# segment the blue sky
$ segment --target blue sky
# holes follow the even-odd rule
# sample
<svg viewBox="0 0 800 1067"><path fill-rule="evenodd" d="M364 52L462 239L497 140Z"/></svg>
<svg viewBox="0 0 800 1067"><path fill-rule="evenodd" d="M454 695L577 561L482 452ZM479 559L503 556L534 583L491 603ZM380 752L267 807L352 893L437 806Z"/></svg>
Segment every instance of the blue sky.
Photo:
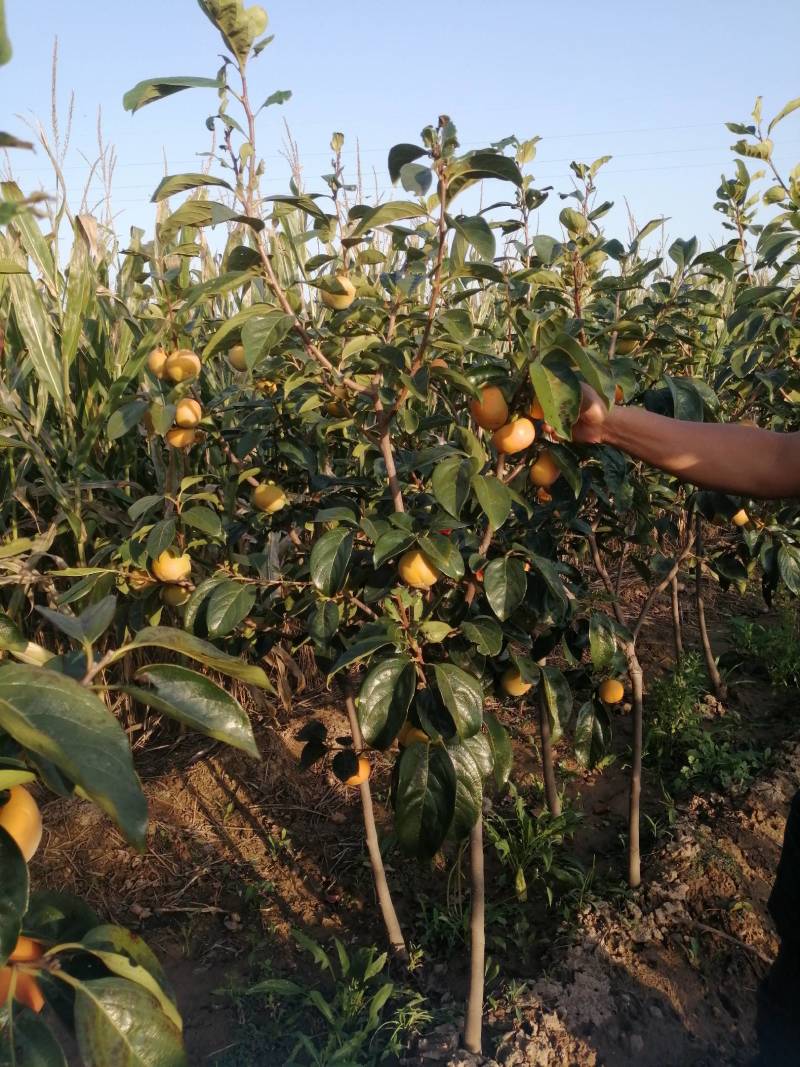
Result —
<svg viewBox="0 0 800 1067"><path fill-rule="evenodd" d="M529 0L462 1L458 4L383 4L361 0L274 0L265 4L276 39L251 67L252 96L263 99L276 89L291 89L294 97L283 107L268 108L260 127L260 151L267 161L266 191L277 192L286 188L287 167L280 154L285 117L299 146L307 190L322 190L318 175L328 170L330 132L346 133L345 159L352 165L357 138L368 185L390 196L385 153L394 142L416 140L421 127L445 111L456 121L463 146L476 147L510 134L543 137L533 169L539 184L570 190L569 160L614 156L601 175L601 195L616 202L609 226L611 234L627 233L627 203L639 224L664 214L672 237L697 235L705 246L720 238L719 216L711 208L721 172L730 169L732 135L723 127L724 120L745 120L760 93L767 119L800 91L800 4L793 0L665 0L661 3L575 0L568 5ZM62 121L72 89L76 100L71 149L64 168L68 183L78 199L96 151L97 108L102 105L104 135L118 150L113 202L119 231L126 236L130 225L153 226L149 197L163 172L196 169L210 141L203 119L215 109L215 93L199 90L184 93L130 115L122 110L122 94L139 80L156 75L214 75L221 43L193 0L36 0L5 0L14 59L0 70L0 128L23 134L18 114L49 119L51 54L54 36L59 40L59 93ZM15 151L12 164L23 188L54 185L41 149L35 156ZM776 161L787 170L800 158L800 110L778 127ZM553 233L560 202L554 195L542 212L539 230Z"/></svg>

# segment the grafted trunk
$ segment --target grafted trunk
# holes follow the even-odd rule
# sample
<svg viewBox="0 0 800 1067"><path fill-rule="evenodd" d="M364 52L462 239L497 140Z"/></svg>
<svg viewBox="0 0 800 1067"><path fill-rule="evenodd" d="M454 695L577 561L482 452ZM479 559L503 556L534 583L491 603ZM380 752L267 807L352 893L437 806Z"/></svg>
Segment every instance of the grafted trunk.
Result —
<svg viewBox="0 0 800 1067"><path fill-rule="evenodd" d="M382 858L373 809L369 778L359 786L361 797L367 847L378 901L393 957L405 963L408 959L408 952L391 895ZM351 731L356 749L359 750L364 746L352 693L347 692L345 700Z"/></svg>
<svg viewBox="0 0 800 1067"><path fill-rule="evenodd" d="M637 888L641 883L640 822L640 811L643 745L643 673L634 646L629 646L626 650L632 693L633 723L632 756L629 802L628 880L630 888Z"/></svg>
<svg viewBox="0 0 800 1067"><path fill-rule="evenodd" d="M543 683L539 683L539 717L543 774L545 799L548 810L552 815L557 816L561 814L561 806L556 782L549 710L545 696Z"/></svg>
<svg viewBox="0 0 800 1067"><path fill-rule="evenodd" d="M485 891L482 818L480 814L470 834L470 884L471 888L470 939L470 983L466 1010L463 1040L464 1048L471 1053L480 1053L482 1049L482 1024L485 964Z"/></svg>
<svg viewBox="0 0 800 1067"><path fill-rule="evenodd" d="M724 700L728 694L719 672L707 628L704 607L702 564L703 554L703 540L702 517L698 512L696 516L696 526L695 549L696 554L695 571L695 599L698 627L706 668L715 695L719 700Z"/></svg>

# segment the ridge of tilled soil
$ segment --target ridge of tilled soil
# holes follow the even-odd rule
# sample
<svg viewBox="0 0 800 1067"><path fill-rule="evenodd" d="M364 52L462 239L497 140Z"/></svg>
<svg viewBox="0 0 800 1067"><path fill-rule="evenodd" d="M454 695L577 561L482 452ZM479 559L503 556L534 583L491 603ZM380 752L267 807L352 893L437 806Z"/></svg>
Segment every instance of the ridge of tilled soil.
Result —
<svg viewBox="0 0 800 1067"><path fill-rule="evenodd" d="M523 988L514 1005L520 1021L501 1038L494 1058L484 1058L457 1051L456 1027L441 1027L425 1039L409 1064L434 1062L501 1067L622 1067L635 1061L638 1067L734 1067L750 1062L755 1052L755 991L778 947L766 905L779 855L788 806L800 782L800 744L786 742L777 749L775 771L748 791L737 809L722 795L696 799L675 825L670 841L648 858L648 883L627 902L594 901L582 909L567 952L551 958L545 976ZM508 1020L489 1016L489 1025L501 1030Z"/></svg>

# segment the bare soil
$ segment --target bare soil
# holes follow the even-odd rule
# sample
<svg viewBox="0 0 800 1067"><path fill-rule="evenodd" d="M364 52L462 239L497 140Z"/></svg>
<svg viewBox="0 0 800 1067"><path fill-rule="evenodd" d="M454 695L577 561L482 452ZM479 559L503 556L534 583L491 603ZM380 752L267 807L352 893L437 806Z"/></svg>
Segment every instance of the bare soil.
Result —
<svg viewBox="0 0 800 1067"><path fill-rule="evenodd" d="M780 849L788 802L800 782L800 723L789 696L742 684L731 691L730 703L742 716L743 743L774 748L772 767L741 797L697 795L683 802L674 824L645 859L643 890L623 892L628 717L621 713L615 725L617 761L603 772L585 773L560 752L562 779L584 815L572 849L588 871L594 863L597 887L566 926L538 900L531 903L532 914L541 917L543 935L530 946L510 945L498 962L501 978L517 980L512 997L494 997L487 1012L486 1060L456 1052L466 975L466 953L461 946L444 960L428 957L415 979L435 1014L435 1024L409 1051L404 1063L457 1063L681 1067L747 1063L754 1053L755 990L777 948L766 904ZM230 992L269 972L304 981L314 973L289 936L297 928L325 943L335 934L348 944L384 944L364 847L358 791L345 790L326 769L299 770L297 731L311 716L324 719L332 735L348 733L346 719L320 687L303 692L289 711L264 700L252 707L262 763L199 738L156 729L136 756L152 816L146 853L133 853L97 809L78 800L52 800L44 805L46 837L33 868L34 884L80 893L104 918L139 931L160 955L177 990L192 1067L223 1062L253 1017ZM389 877L401 919L412 942L424 940L422 913L433 904L446 908L445 861L424 868L390 854ZM529 712L518 705L501 710L515 740L515 780L520 788L540 777L534 727ZM639 652L651 679L671 661L671 630L662 611L643 632ZM721 595L709 610L721 646L726 616L759 613L756 603ZM389 831L389 759L378 756L372 779L379 824ZM645 781L646 811L663 819L661 799ZM496 859L487 848L489 899L498 883ZM266 1044L252 1067L282 1063ZM692 610L685 607L686 643L693 644Z"/></svg>

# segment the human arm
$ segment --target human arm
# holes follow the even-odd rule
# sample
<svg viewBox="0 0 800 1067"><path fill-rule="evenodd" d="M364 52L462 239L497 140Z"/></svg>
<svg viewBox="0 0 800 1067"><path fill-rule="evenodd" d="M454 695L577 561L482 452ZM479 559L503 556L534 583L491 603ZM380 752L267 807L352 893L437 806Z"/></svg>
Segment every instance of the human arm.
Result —
<svg viewBox="0 0 800 1067"><path fill-rule="evenodd" d="M611 445L640 460L700 487L750 497L770 499L800 496L800 433L775 433L747 425L700 423L669 418L635 407L612 406L609 410L590 386L584 386L581 416L573 429L573 440L579 443Z"/></svg>

